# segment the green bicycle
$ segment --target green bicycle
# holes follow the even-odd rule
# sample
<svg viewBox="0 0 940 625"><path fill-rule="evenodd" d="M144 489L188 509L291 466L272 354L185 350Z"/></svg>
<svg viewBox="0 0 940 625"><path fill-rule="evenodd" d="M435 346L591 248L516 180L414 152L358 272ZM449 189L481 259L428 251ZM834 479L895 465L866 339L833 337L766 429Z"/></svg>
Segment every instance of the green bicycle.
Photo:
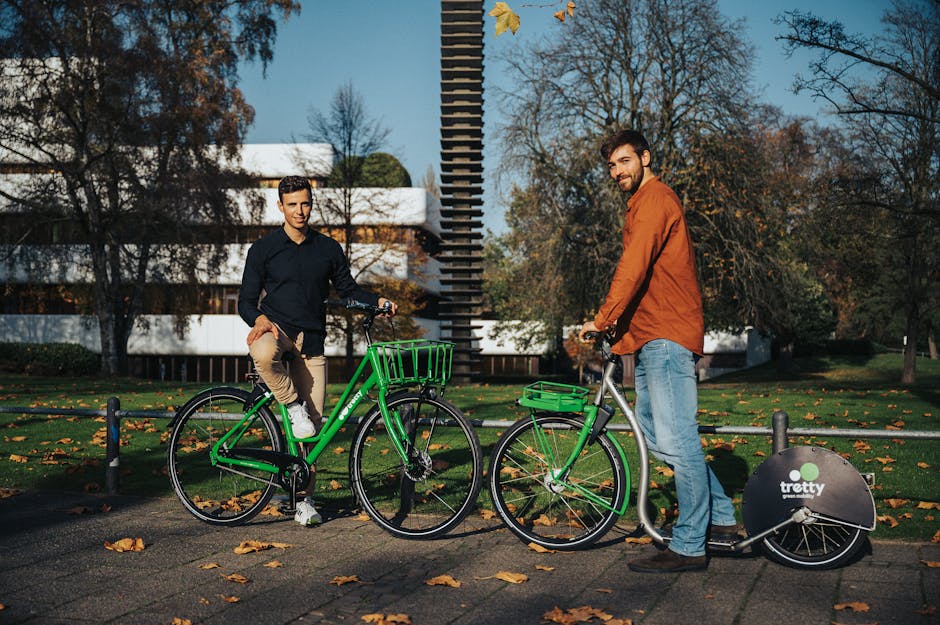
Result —
<svg viewBox="0 0 940 625"><path fill-rule="evenodd" d="M386 309L351 301L327 303L362 313L367 350L356 371L316 436L301 440L294 437L286 409L256 377L251 392L235 387L215 387L202 391L184 405L169 426L168 471L172 487L186 509L199 520L216 525L240 525L264 510L279 487L287 491L290 511L295 508L298 492L308 486L312 466L370 392L377 390L377 401L360 420L350 446L349 469L352 489L359 504L380 527L399 538L424 539L442 535L458 525L475 504L481 485L484 464L477 434L462 412L442 397L451 372L454 343L428 340L373 342L369 333L374 319Z"/></svg>

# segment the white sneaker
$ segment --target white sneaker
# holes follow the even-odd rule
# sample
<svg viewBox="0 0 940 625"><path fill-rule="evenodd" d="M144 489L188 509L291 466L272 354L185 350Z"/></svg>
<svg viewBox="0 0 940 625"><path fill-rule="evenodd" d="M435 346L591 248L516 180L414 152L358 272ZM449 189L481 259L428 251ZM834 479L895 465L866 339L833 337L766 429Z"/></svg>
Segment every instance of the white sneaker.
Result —
<svg viewBox="0 0 940 625"><path fill-rule="evenodd" d="M315 434L315 429L304 404L300 402L294 402L288 406L288 412L294 436L301 439L311 437Z"/></svg>
<svg viewBox="0 0 940 625"><path fill-rule="evenodd" d="M295 521L305 526L314 526L322 523L322 516L314 507L312 498L308 497L298 503L294 517Z"/></svg>

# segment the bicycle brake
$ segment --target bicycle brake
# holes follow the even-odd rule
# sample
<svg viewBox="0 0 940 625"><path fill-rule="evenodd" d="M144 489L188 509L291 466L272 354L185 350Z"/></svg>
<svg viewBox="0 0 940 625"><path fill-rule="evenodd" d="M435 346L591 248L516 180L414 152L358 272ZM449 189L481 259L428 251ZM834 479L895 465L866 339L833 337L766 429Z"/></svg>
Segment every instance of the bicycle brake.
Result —
<svg viewBox="0 0 940 625"><path fill-rule="evenodd" d="M591 445L595 443L597 439L603 432L614 413L614 408L607 405L603 405L598 407L595 421L588 439L587 444Z"/></svg>

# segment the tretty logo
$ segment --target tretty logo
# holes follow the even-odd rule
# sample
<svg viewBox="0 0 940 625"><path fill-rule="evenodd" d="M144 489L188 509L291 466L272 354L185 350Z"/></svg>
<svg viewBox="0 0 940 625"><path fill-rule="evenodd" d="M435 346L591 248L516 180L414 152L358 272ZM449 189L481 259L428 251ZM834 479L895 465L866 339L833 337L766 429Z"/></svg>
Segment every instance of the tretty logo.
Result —
<svg viewBox="0 0 940 625"><path fill-rule="evenodd" d="M803 464L798 470L794 469L789 472L788 477L789 481L784 480L780 482L780 491L784 499L812 499L822 494L826 484L815 481L819 478L820 472L818 466L813 463L809 462Z"/></svg>

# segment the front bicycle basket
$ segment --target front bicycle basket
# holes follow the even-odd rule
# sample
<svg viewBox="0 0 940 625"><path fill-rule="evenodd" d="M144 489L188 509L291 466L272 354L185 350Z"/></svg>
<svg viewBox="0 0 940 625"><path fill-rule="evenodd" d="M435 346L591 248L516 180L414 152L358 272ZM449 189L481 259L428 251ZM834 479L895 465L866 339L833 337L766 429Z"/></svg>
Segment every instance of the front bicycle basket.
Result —
<svg viewBox="0 0 940 625"><path fill-rule="evenodd" d="M420 384L431 384L444 385L450 379L452 366L454 343L441 341L419 339L373 343L369 349L369 355L373 369L378 377L380 386L384 387Z"/></svg>
<svg viewBox="0 0 940 625"><path fill-rule="evenodd" d="M542 381L538 381L523 388L523 394L518 403L522 406L539 410L545 410L555 412L570 412L577 413L583 411L590 390L587 388L565 384Z"/></svg>

